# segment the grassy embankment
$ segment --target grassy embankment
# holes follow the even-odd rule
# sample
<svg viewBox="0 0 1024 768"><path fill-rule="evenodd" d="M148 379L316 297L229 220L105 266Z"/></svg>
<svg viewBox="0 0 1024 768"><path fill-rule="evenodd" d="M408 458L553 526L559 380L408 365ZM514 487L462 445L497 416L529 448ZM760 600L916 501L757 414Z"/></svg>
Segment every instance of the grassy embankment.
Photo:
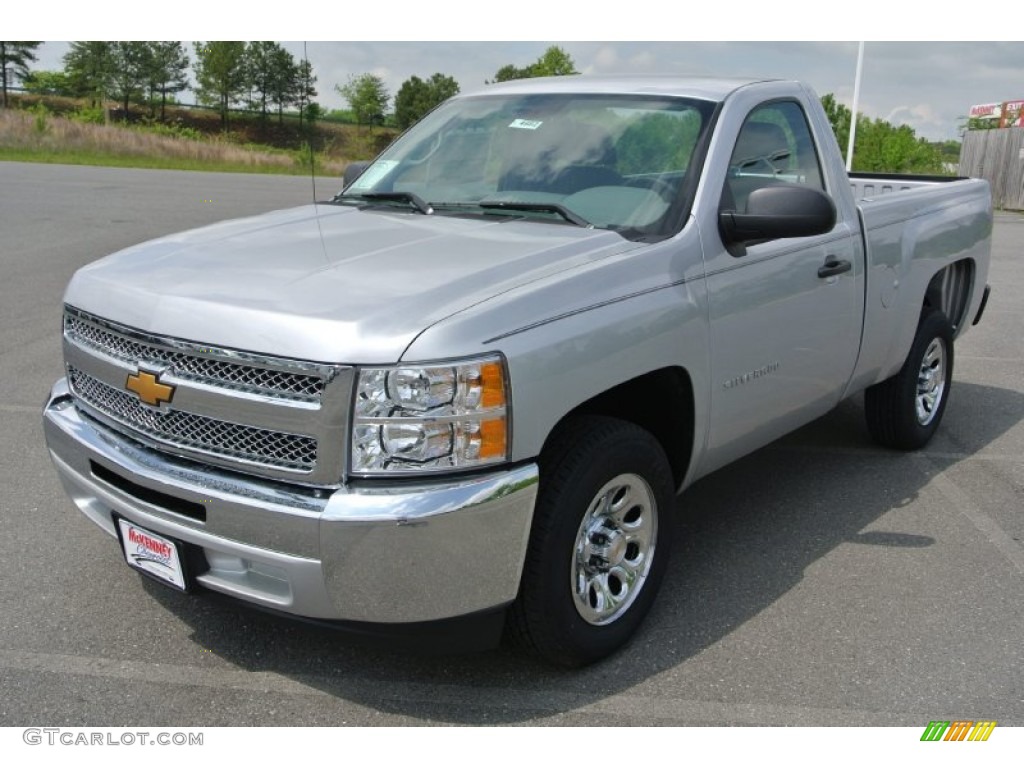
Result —
<svg viewBox="0 0 1024 768"><path fill-rule="evenodd" d="M0 160L169 169L261 173L310 174L310 149L293 130L267 130L269 124L238 120L230 133L221 133L216 117L177 109L173 124L130 122L99 123L81 119L80 114L36 104L32 109L0 109ZM316 131L315 168L317 175L339 176L351 160L372 158L390 140L391 135L362 131L353 126L318 125ZM255 143L253 136L269 143Z"/></svg>

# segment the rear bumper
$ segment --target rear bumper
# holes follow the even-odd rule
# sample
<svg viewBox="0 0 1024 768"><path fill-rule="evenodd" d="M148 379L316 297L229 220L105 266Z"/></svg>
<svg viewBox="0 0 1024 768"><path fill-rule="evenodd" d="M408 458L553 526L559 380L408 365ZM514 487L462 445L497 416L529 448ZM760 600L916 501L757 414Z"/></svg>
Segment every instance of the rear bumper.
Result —
<svg viewBox="0 0 1024 768"><path fill-rule="evenodd" d="M112 537L116 536L112 514L116 513L143 527L185 543L205 564L195 581L205 587L270 610L318 620L391 624L416 624L476 614L509 604L517 594L537 489L538 470L535 464L460 479L429 483L347 486L327 492L256 480L150 450L81 415L75 407L65 380L56 383L43 412L44 430L51 457L68 494L82 512Z"/></svg>

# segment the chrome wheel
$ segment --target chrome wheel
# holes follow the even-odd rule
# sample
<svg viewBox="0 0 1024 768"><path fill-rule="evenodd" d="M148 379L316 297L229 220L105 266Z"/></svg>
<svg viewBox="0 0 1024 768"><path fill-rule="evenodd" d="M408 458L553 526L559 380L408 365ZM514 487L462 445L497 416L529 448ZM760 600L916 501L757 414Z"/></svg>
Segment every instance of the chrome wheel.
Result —
<svg viewBox="0 0 1024 768"><path fill-rule="evenodd" d="M935 417L944 394L946 378L944 344L941 339L935 338L929 344L923 357L918 375L915 401L916 415L918 423L923 426L927 426Z"/></svg>
<svg viewBox="0 0 1024 768"><path fill-rule="evenodd" d="M568 417L550 437L540 457L541 478L519 593L509 612L506 627L511 638L531 652L564 667L579 667L607 656L623 646L637 630L654 601L667 569L672 539L674 479L666 453L652 434L638 425L615 418L590 414Z"/></svg>
<svg viewBox="0 0 1024 768"><path fill-rule="evenodd" d="M657 505L652 490L643 478L635 474L620 474L602 486L590 503L578 529L574 547L571 576L572 592L577 613L589 624L601 626L612 623L627 611L643 588L652 564L657 536Z"/></svg>
<svg viewBox="0 0 1024 768"><path fill-rule="evenodd" d="M865 392L865 411L869 430L873 438L882 445L902 450L916 450L925 446L937 430L950 398L954 368L954 331L949 321L941 311L931 309L922 314L913 342L901 369L887 379L868 388Z"/></svg>

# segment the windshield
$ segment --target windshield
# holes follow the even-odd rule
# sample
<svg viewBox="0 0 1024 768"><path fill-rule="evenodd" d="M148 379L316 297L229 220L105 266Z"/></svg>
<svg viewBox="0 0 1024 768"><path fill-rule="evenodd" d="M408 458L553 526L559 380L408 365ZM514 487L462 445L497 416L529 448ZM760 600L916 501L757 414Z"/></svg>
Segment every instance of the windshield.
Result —
<svg viewBox="0 0 1024 768"><path fill-rule="evenodd" d="M526 217L616 230L631 238L666 234L680 207L684 180L714 104L708 102L661 97L553 94L479 96L454 100L434 111L392 145L336 200L358 204L404 204L409 210L432 214Z"/></svg>

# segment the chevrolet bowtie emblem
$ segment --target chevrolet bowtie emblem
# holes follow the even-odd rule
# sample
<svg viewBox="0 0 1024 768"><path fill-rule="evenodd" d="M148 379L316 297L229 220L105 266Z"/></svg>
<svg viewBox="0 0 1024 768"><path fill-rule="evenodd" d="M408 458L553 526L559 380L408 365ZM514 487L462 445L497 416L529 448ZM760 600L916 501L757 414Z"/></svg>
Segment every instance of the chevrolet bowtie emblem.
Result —
<svg viewBox="0 0 1024 768"><path fill-rule="evenodd" d="M138 373L129 375L124 388L137 394L142 402L156 407L163 402L170 403L174 393L174 387L162 384L157 381L157 376L144 371L139 371Z"/></svg>

